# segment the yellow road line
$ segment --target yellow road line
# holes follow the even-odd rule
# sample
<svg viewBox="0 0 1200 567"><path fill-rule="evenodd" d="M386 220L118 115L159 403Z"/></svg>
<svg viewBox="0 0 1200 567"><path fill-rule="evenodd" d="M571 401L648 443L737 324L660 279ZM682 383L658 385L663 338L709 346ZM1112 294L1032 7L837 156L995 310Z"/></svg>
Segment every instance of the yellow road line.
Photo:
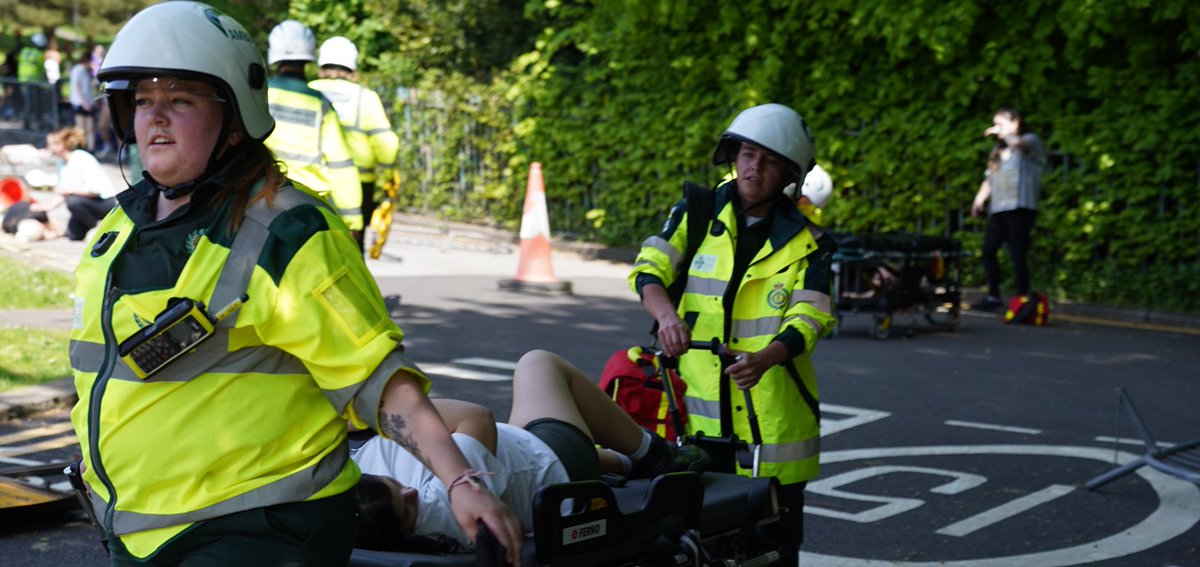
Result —
<svg viewBox="0 0 1200 567"><path fill-rule="evenodd" d="M1131 329L1156 331L1196 335L1200 336L1200 328L1185 327L1150 323L1128 322L1074 315L1051 313L1051 325L1055 319L1068 322L1100 325Z"/></svg>
<svg viewBox="0 0 1200 567"><path fill-rule="evenodd" d="M26 430L16 433L0 436L0 446L41 437L46 437L72 430L72 424L68 422L63 422L45 426Z"/></svg>
<svg viewBox="0 0 1200 567"><path fill-rule="evenodd" d="M77 438L73 434L58 437L32 444L14 447L0 447L0 456L9 457L52 450L78 444Z"/></svg>

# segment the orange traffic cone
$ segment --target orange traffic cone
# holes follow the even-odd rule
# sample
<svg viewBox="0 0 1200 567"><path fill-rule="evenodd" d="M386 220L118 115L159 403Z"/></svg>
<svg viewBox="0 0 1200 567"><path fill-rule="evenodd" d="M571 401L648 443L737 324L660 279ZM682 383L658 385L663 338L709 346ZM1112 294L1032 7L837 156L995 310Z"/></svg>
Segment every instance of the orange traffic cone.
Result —
<svg viewBox="0 0 1200 567"><path fill-rule="evenodd" d="M520 246L518 270L515 279L498 281L500 288L519 291L529 290L571 293L571 283L557 279L554 274L551 259L550 230L542 175L541 164L536 162L531 164L527 185L520 231Z"/></svg>

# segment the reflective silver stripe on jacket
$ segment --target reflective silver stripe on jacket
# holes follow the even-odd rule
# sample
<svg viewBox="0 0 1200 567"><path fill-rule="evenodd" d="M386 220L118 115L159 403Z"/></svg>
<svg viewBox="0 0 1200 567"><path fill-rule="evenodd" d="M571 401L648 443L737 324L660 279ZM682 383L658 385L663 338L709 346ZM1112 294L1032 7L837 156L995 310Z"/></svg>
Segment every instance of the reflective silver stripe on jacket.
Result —
<svg viewBox="0 0 1200 567"><path fill-rule="evenodd" d="M715 400L708 400L690 396L685 396L685 403L687 411L689 415L702 417L715 420L720 420L720 402ZM707 433L714 434L712 431Z"/></svg>
<svg viewBox="0 0 1200 567"><path fill-rule="evenodd" d="M320 164L322 160L320 153L314 154L302 154L272 150L276 157L283 161L300 163L305 164Z"/></svg>
<svg viewBox="0 0 1200 567"><path fill-rule="evenodd" d="M805 441L770 444L763 444L761 451L761 459L765 462L787 462L805 459L818 455L820 450L820 438L816 437ZM686 401L688 415L706 418L720 421L720 402L687 396ZM708 435L715 435L720 432L704 432Z"/></svg>
<svg viewBox="0 0 1200 567"><path fill-rule="evenodd" d="M384 389L390 379L398 372L402 370L413 370L420 372L416 365L403 353L403 347L399 344L396 349L389 353L353 396L354 408L355 413L373 429L380 432L383 426L379 422L378 416ZM340 411L345 409L345 403L340 405L334 404Z"/></svg>
<svg viewBox="0 0 1200 567"><path fill-rule="evenodd" d="M278 121L286 123L312 127L314 125L319 126L321 113L315 110L291 107L280 104L270 104L269 107L270 114Z"/></svg>
<svg viewBox="0 0 1200 567"><path fill-rule="evenodd" d="M795 321L799 320L802 321L814 330L819 335L824 334L824 327L818 320L806 315L796 315L783 321L783 325L788 325Z"/></svg>
<svg viewBox="0 0 1200 567"><path fill-rule="evenodd" d="M124 361L115 364L109 379L136 382L185 382L203 374L254 372L269 375L307 375L308 371L298 359L273 347L263 346L246 347L234 352L228 350L228 329L218 327L211 336L190 352L181 356L160 371L144 380L137 377ZM104 353L104 344L73 340L70 343L70 357L72 367L79 372L98 373Z"/></svg>
<svg viewBox="0 0 1200 567"><path fill-rule="evenodd" d="M818 291L802 289L794 290L791 299L791 307L801 303L806 303L824 313L832 313L831 300L829 294Z"/></svg>
<svg viewBox="0 0 1200 567"><path fill-rule="evenodd" d="M685 294L693 294L706 296L719 297L723 296L728 285L726 280L714 278L705 278L692 275L689 278L685 290Z"/></svg>
<svg viewBox="0 0 1200 567"><path fill-rule="evenodd" d="M734 319L731 323L731 336L734 338L752 338L767 335L774 336L781 330L781 315L770 316L753 319Z"/></svg>
<svg viewBox="0 0 1200 567"><path fill-rule="evenodd" d="M118 536L145 530L200 521L243 511L306 498L318 492L338 477L349 459L349 447L343 442L313 466L296 472L280 480L200 509L180 514L143 514L129 511L115 510L113 516L113 530ZM105 510L108 504L93 491L89 491L94 508Z"/></svg>
<svg viewBox="0 0 1200 567"><path fill-rule="evenodd" d="M820 437L815 437L805 441L775 444L764 444L761 449L760 457L763 462L774 462L781 463L806 459L818 455L820 450Z"/></svg>
<svg viewBox="0 0 1200 567"><path fill-rule="evenodd" d="M643 248L652 248L662 253L668 257L670 265L675 266L682 258L682 253L673 247L669 241L656 234L646 239L642 244Z"/></svg>

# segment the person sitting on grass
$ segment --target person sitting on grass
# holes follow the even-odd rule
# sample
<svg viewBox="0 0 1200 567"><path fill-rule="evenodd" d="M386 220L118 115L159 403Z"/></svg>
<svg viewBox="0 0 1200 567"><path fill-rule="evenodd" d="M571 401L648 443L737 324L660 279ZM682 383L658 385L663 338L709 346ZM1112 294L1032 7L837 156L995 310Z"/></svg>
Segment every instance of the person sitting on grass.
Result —
<svg viewBox="0 0 1200 567"><path fill-rule="evenodd" d="M485 487L500 497L529 530L532 525L532 501L539 488L552 484L598 478L603 473L614 473L633 478L651 478L668 472L705 470L710 457L699 447L687 445L678 448L639 426L579 369L556 354L536 349L522 356L514 372L512 404L508 423L497 423L487 408L461 400L439 399L432 400L453 435L454 440L477 473L469 478L472 488ZM446 486L400 445L382 437L374 437L361 446L352 456L364 474L357 487L361 506L357 548L412 551L431 540L441 542L449 552L470 548L470 542L451 515ZM412 535L424 538L414 543Z"/></svg>

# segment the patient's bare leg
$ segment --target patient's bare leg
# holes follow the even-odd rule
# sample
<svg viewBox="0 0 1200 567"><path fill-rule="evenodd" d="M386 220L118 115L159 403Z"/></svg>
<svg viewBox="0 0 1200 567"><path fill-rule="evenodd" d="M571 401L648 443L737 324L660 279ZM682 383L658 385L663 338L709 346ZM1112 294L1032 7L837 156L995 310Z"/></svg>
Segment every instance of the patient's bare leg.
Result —
<svg viewBox="0 0 1200 567"><path fill-rule="evenodd" d="M549 417L564 421L576 426L601 445L627 455L637 452L644 436L643 430L579 369L559 356L544 350L535 350L523 355L514 373L513 400L509 421L513 425L521 427L536 419Z"/></svg>

